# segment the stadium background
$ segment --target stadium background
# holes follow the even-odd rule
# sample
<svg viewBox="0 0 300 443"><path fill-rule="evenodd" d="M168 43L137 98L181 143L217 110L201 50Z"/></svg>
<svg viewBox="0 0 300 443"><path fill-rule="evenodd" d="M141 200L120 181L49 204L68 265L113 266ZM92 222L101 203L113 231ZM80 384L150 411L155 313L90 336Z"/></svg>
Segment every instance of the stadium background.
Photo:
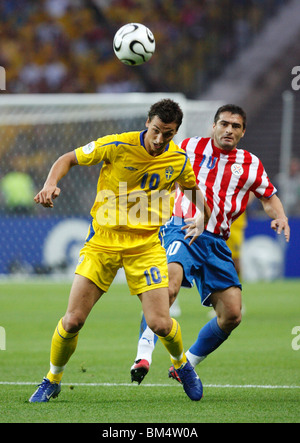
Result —
<svg viewBox="0 0 300 443"><path fill-rule="evenodd" d="M98 168L76 170L62 181L63 192L53 212L35 206L31 197L42 185L51 164L60 154L108 133L143 128L148 103L137 112L133 103L131 114L121 114L112 106L110 119L104 114L100 99L113 103L131 93L159 93L165 96L175 93L183 94L189 127L183 135L207 135L209 129L198 125L204 121L208 124L219 104L234 102L244 106L248 113L248 129L241 145L261 158L271 179L277 186L291 221L293 231L291 244L284 250L270 230L259 203L253 204L248 211L249 221L246 233L247 238L257 237L247 250L247 271L245 277L253 280L300 276L300 269L297 259L299 249L300 183L300 131L296 125L300 110L299 92L293 91L291 69L299 63L299 47L296 43L300 34L299 2L288 0L153 1L123 0L46 0L37 2L32 0L3 0L0 5L1 65L5 68L6 84L0 95L1 136L0 155L0 217L1 241L0 275L67 275L74 267L78 250L86 233L87 215L93 201ZM121 64L114 56L111 43L114 33L125 22L144 22L155 33L157 51L150 62L143 66L131 68ZM282 156L282 144L283 91L288 91L293 101L290 151ZM290 176L286 177L289 191L283 195L280 188L284 162L284 156L291 160ZM76 95L69 107L61 108L67 96ZM84 106L82 99L90 94L97 95ZM62 246L53 248L47 246L51 241ZM198 112L202 101L210 105Z"/></svg>

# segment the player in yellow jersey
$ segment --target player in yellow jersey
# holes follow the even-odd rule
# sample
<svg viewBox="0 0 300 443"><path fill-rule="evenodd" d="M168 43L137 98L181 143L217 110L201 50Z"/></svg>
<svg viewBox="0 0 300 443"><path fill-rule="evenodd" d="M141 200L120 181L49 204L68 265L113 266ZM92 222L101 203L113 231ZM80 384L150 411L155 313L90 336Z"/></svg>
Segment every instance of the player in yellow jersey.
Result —
<svg viewBox="0 0 300 443"><path fill-rule="evenodd" d="M93 219L84 246L81 250L79 260L69 298L67 310L55 329L51 344L50 361L50 370L29 401L34 402L45 402L59 394L62 376L66 364L76 348L79 332L94 305L109 288L119 268L124 267L130 292L139 296L147 323L152 330L157 334L169 353L173 364L180 374L185 392L193 400L200 400L202 396L202 383L185 356L183 348L180 326L169 314L168 273L166 254L159 237L159 229L171 215L173 204L173 192L176 182L184 190L189 190L190 198L201 211L201 215L187 225L187 236L192 236L191 243L201 233L209 215L209 210L197 185L192 167L185 152L177 147L172 140L181 124L183 115L179 105L171 100L165 99L151 106L146 123L146 130L141 132L132 132L105 136L63 155L53 164L43 188L35 197L35 201L46 207L53 207L53 201L60 193L57 183L77 164L88 166L103 163L97 186L97 194L91 213Z"/></svg>
<svg viewBox="0 0 300 443"><path fill-rule="evenodd" d="M232 223L231 227L230 236L226 243L230 250L231 250L232 256L236 270L238 274L239 278L241 278L241 270L240 259L241 249L244 241L245 235L245 230L247 226L247 219L246 212L244 212Z"/></svg>

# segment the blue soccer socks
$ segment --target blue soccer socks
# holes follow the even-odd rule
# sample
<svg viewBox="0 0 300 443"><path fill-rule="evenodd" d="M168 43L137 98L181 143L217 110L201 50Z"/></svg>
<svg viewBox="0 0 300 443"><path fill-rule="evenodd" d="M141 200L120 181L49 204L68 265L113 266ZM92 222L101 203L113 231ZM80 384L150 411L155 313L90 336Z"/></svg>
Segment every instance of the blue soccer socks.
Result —
<svg viewBox="0 0 300 443"><path fill-rule="evenodd" d="M186 354L188 359L194 367L204 359L208 355L216 349L228 338L230 334L225 333L219 326L217 321L217 317L215 317L207 323L199 332L198 337L196 341L189 349Z"/></svg>

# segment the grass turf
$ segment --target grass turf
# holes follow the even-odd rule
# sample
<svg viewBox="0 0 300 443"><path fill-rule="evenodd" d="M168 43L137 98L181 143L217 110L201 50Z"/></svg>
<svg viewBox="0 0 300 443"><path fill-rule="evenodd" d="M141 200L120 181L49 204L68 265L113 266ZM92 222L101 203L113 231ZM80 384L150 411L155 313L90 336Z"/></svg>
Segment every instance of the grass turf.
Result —
<svg viewBox="0 0 300 443"><path fill-rule="evenodd" d="M223 423L273 423L290 422L299 423L300 379L299 369L300 352L292 349L292 329L299 324L299 304L300 280L288 280L269 283L244 284L243 295L245 312L243 322L222 346L197 367L197 371L204 384L204 398L199 402L190 401L176 382L167 378L167 372L170 362L166 351L159 342L156 348L150 372L140 386L130 383L130 367L135 357L141 309L138 299L130 295L126 285L114 284L93 309L80 335L77 349L67 366L63 379L62 391L58 398L46 404L29 404L28 399L35 388L34 384L40 382L48 370L51 335L58 320L65 312L70 284L48 283L0 283L0 325L6 330L6 350L0 350L0 423L9 423L202 423L206 422ZM201 307L197 290L182 290L180 294L181 315L179 319L182 329L185 348L189 347L196 338L199 328L208 321L208 309Z"/></svg>

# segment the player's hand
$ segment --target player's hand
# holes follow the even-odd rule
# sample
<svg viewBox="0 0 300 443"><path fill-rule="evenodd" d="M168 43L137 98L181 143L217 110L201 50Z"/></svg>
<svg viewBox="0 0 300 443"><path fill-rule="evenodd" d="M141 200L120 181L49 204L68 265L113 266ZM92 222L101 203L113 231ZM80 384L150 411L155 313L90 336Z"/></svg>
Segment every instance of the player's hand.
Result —
<svg viewBox="0 0 300 443"><path fill-rule="evenodd" d="M45 185L41 191L34 197L34 201L38 204L39 203L44 207L48 207L52 208L54 206L53 201L53 200L59 196L60 192L60 188L59 188L55 185Z"/></svg>
<svg viewBox="0 0 300 443"><path fill-rule="evenodd" d="M286 241L287 242L289 242L290 236L290 229L287 218L279 218L271 221L271 228L279 234L280 234L283 230Z"/></svg>
<svg viewBox="0 0 300 443"><path fill-rule="evenodd" d="M187 218L185 219L186 225L185 225L180 229L182 230L186 230L186 234L184 238L186 239L190 237L192 237L191 241L189 243L190 246L202 233L204 229L204 216L201 214L196 217L192 218Z"/></svg>

